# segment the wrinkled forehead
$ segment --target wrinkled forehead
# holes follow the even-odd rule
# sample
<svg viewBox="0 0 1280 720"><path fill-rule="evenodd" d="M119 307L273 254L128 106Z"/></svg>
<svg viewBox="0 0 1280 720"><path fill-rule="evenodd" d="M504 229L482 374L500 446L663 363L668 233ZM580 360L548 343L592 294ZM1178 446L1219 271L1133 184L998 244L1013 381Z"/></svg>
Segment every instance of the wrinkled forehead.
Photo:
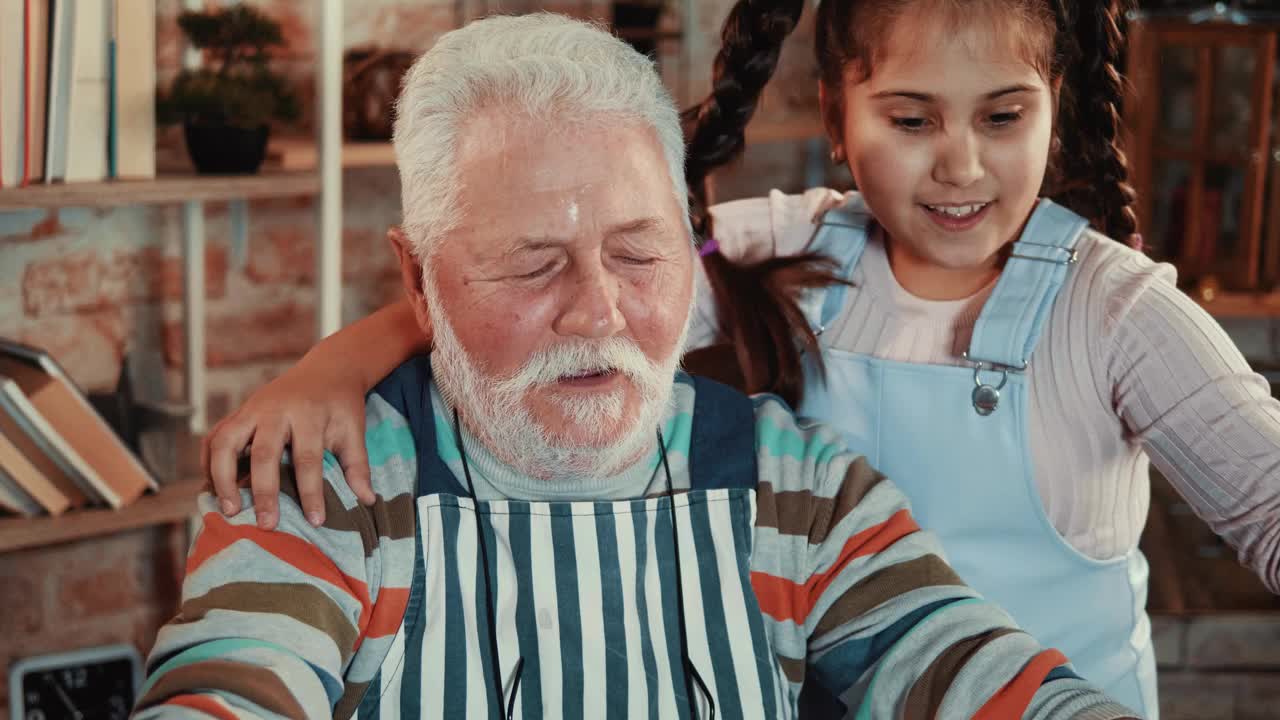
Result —
<svg viewBox="0 0 1280 720"><path fill-rule="evenodd" d="M536 118L495 110L481 114L460 133L457 160L462 232L501 246L513 238L543 235L565 238L589 237L611 227L645 218L660 218L674 232L682 225L667 166L655 133L637 122L622 123L611 117L576 119Z"/></svg>

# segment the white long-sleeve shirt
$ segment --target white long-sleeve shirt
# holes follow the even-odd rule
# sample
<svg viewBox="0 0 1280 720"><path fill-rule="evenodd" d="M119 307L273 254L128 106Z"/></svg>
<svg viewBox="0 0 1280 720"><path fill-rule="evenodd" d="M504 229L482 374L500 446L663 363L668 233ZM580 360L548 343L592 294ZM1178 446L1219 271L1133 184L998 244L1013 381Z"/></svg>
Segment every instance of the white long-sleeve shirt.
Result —
<svg viewBox="0 0 1280 720"><path fill-rule="evenodd" d="M1121 555L1138 543L1150 503L1148 457L1203 519L1238 551L1241 562L1254 570L1272 592L1280 593L1280 403L1271 397L1268 383L1252 370L1220 325L1175 286L1175 269L1091 232L1082 242L1079 262L1071 269L1028 367L1030 442L1034 472L1048 517L1069 544L1091 557L1103 559ZM835 348L897 361L959 365L990 287L959 301L927 301L909 294L894 278L881 238L873 235L855 273L844 312L822 339ZM826 209L842 202L842 194L815 188L800 196L780 193L722 204L712 209L716 238L729 258L792 254L804 250L813 234L812 221ZM689 347L699 347L718 341L715 300L700 272L698 300Z"/></svg>

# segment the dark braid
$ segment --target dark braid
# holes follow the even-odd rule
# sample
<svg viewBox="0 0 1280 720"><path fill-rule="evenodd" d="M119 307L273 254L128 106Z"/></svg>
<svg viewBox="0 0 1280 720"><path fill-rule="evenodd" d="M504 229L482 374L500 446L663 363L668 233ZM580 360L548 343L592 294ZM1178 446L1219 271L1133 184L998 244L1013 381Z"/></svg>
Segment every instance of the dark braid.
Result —
<svg viewBox="0 0 1280 720"><path fill-rule="evenodd" d="M1118 240L1136 244L1137 221L1134 209L1136 194L1129 182L1127 161L1120 144L1121 121L1119 107L1124 95L1124 81L1118 70L1125 47L1125 39L1120 26L1125 14L1133 5L1132 0L1076 0L1069 9L1058 7L1059 22L1072 29L1069 43L1062 46L1067 58L1060 123L1068 131L1060 133L1061 151L1059 156L1061 185L1055 199L1090 219L1099 231Z"/></svg>
<svg viewBox="0 0 1280 720"><path fill-rule="evenodd" d="M1118 71L1125 43L1120 24L1134 0L1024 0L1016 5L1052 34L1052 44L1043 48L1037 67L1052 81L1062 80L1057 139L1045 193L1090 220L1096 229L1112 237L1136 244L1135 198L1119 136L1123 80ZM773 392L797 405L804 385L803 352L812 356L821 372L821 351L796 301L804 290L841 282L829 257L809 254L739 264L715 252L702 260L717 303L722 337L731 342L744 390ZM722 30L722 47L715 61L712 94L683 115L688 141L687 176L694 229L705 236L713 235L704 186L709 173L740 156L744 145L744 130L779 59L783 42L798 22L805 0L739 0L732 8ZM910 0L872 2L829 0L818 4L815 49L823 81L830 89L840 89L847 67L869 76L876 48ZM710 354L722 363L727 353ZM686 364L697 370L691 353Z"/></svg>
<svg viewBox="0 0 1280 720"><path fill-rule="evenodd" d="M804 0L785 0L778 2L740 0L731 9L723 25L721 35L722 46L714 61L712 91L705 100L684 112L687 143L686 177L691 191L699 201L703 201L705 181L713 170L730 162L740 155L745 144L745 129L755 111L764 88L776 68L784 41L797 25L804 6ZM699 202L700 215L694 215L699 225L706 223L705 207ZM695 226L700 232L707 228Z"/></svg>
<svg viewBox="0 0 1280 720"><path fill-rule="evenodd" d="M738 373L706 368L719 378L734 378L747 392L772 392L796 406L801 399L804 382L802 350L811 354L822 368L817 339L797 304L801 291L837 282L834 262L822 255L808 254L738 263L716 252L702 258L717 304L722 337L732 344ZM708 238L714 234L706 200L706 181L711 172L737 158L743 150L745 129L754 112L764 88L776 68L784 41L798 23L806 0L740 0L732 7L722 29L722 47L715 59L712 92L703 102L683 113L688 145L686 176L690 190L690 209L696 231ZM692 371L700 371L692 353L685 361ZM714 357L723 365L724 353L703 356Z"/></svg>

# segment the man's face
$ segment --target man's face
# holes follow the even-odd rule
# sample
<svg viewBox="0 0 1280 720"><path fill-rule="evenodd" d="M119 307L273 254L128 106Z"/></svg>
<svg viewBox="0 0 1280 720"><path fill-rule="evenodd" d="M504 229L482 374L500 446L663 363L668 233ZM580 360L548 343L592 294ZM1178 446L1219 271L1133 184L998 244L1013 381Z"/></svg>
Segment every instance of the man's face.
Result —
<svg viewBox="0 0 1280 720"><path fill-rule="evenodd" d="M659 141L650 129L604 121L573 127L494 112L479 117L461 134L459 152L461 225L439 243L428 265L428 304L437 340L436 357L442 384L463 392L460 375L473 375L464 392L479 396L451 398L473 424L532 423L545 442L554 447L607 449L648 443L670 393L673 370L681 352L692 300L692 250ZM480 427L471 430L494 441L526 444L511 436L520 427L507 427L502 440Z"/></svg>

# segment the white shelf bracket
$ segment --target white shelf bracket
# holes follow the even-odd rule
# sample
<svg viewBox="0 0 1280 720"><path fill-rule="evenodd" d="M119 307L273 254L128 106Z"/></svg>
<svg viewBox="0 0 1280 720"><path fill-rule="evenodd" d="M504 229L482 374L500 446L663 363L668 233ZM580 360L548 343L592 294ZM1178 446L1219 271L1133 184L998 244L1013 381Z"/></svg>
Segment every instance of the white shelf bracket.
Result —
<svg viewBox="0 0 1280 720"><path fill-rule="evenodd" d="M207 389L206 340L205 223L203 202L189 201L184 204L183 216L184 236L183 256L184 280L184 324L186 335L185 351L186 377L186 398L192 409L189 428L193 434L203 434L207 428Z"/></svg>
<svg viewBox="0 0 1280 720"><path fill-rule="evenodd" d="M317 222L319 230L317 260L317 336L322 338L336 331L341 323L342 278L341 269L342 235L342 92L341 88L343 44L342 28L343 8L340 0L318 0L319 20L318 64L316 77L318 169L321 187Z"/></svg>

